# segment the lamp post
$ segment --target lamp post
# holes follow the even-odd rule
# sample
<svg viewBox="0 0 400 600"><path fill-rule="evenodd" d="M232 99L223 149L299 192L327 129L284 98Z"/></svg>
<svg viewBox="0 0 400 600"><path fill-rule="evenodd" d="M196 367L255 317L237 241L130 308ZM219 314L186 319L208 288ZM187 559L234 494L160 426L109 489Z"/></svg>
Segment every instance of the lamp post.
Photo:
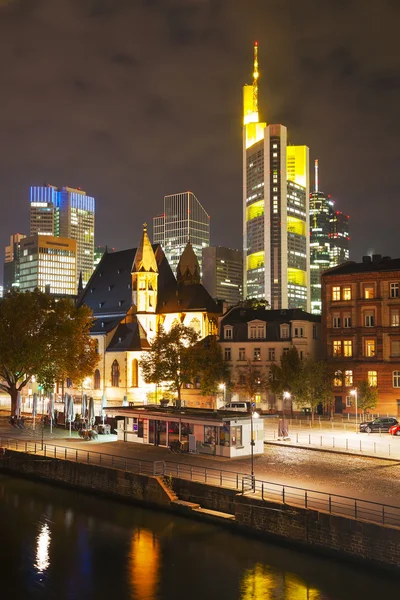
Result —
<svg viewBox="0 0 400 600"><path fill-rule="evenodd" d="M251 455L251 482L252 490L255 491L255 485L254 464L254 448L255 444L254 435L254 426L253 419L258 418L260 418L259 417L258 413L255 413L253 404L252 402L251 409L251 429L250 433L251 441L250 439Z"/></svg>
<svg viewBox="0 0 400 600"><path fill-rule="evenodd" d="M358 433L358 397L357 388L353 388L355 389L350 392L355 398L355 403L356 413L355 417L356 433Z"/></svg>

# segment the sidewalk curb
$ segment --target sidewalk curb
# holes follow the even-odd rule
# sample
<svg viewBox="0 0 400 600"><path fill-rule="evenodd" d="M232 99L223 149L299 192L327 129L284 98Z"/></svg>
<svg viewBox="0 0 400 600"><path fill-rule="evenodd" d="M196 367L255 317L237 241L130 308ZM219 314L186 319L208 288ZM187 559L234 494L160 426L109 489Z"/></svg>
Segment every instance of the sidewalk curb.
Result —
<svg viewBox="0 0 400 600"><path fill-rule="evenodd" d="M264 445L280 446L284 447L297 448L314 451L315 452L322 452L335 454L339 454L349 456L354 456L364 458L371 458L379 460L383 460L400 463L400 458L397 458L385 456L379 456L375 454L368 454L361 452L325 448L299 444L295 444L283 442L275 441L268 441L264 440Z"/></svg>

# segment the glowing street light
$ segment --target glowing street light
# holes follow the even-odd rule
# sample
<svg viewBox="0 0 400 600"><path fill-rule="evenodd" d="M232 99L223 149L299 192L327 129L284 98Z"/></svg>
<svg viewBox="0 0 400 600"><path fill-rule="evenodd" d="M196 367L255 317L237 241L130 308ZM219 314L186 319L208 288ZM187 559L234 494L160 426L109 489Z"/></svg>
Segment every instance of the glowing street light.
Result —
<svg viewBox="0 0 400 600"><path fill-rule="evenodd" d="M355 397L355 404L356 412L355 421L356 429L356 433L358 433L358 397L357 388L354 388L354 390L351 390L350 393L352 395Z"/></svg>
<svg viewBox="0 0 400 600"><path fill-rule="evenodd" d="M253 419L258 419L260 415L256 412L254 412L254 407L252 402L251 411L251 439L250 443L251 447L251 478L252 490L255 491L255 486L254 465L254 449L255 443L254 436Z"/></svg>

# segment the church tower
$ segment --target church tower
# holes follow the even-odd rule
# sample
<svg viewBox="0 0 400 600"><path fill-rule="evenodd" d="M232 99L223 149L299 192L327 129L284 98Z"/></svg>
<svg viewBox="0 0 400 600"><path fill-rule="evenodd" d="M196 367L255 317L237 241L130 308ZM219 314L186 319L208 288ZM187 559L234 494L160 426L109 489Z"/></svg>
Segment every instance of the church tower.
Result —
<svg viewBox="0 0 400 600"><path fill-rule="evenodd" d="M192 244L188 241L179 261L177 268L177 281L179 286L186 285L200 284L200 271L198 259L193 249Z"/></svg>
<svg viewBox="0 0 400 600"><path fill-rule="evenodd" d="M132 277L132 293L133 303L136 308L137 318L149 336L155 335L156 329L156 315L158 288L158 267L153 249L147 233L147 224L143 224L143 234L133 262L131 273Z"/></svg>

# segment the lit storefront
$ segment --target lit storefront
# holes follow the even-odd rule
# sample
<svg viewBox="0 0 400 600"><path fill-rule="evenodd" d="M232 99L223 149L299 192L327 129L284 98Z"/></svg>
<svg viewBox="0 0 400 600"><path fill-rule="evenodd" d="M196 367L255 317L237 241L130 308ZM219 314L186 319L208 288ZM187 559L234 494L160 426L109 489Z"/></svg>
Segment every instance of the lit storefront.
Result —
<svg viewBox="0 0 400 600"><path fill-rule="evenodd" d="M251 454L251 434L253 430L254 454L264 454L264 424L262 418L256 418L246 413L192 409L159 408L147 406L142 407L131 407L111 408L106 411L119 419L117 431L119 441L130 442L166 447L178 441L183 444L183 448L189 452L234 458L240 456L247 456Z"/></svg>

